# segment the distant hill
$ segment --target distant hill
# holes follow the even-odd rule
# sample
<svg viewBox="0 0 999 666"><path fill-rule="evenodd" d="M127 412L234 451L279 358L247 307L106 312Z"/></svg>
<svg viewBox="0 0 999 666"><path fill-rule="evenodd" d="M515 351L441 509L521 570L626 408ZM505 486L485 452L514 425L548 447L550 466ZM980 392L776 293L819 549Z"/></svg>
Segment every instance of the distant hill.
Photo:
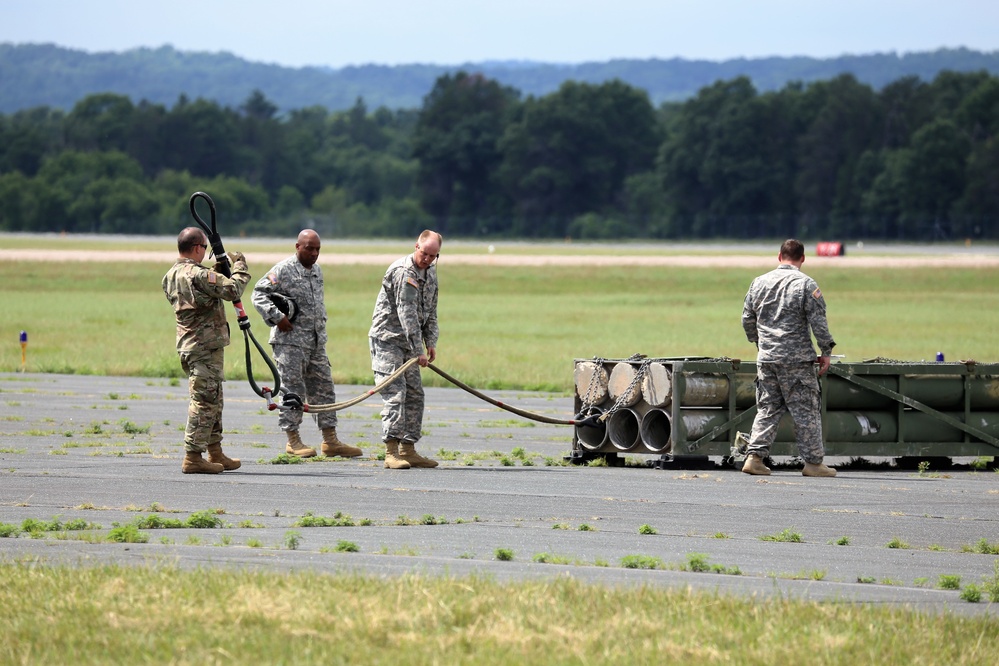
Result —
<svg viewBox="0 0 999 666"><path fill-rule="evenodd" d="M112 92L128 96L134 102L146 100L172 107L182 93L191 99L206 98L235 109L257 88L283 112L318 105L334 111L349 108L362 96L370 110L382 105L394 109L419 107L439 75L460 70L479 72L527 95L543 96L557 89L565 80L599 83L616 78L647 91L654 103L684 100L715 81L745 75L750 77L759 91L776 90L793 81L827 80L843 73L852 73L857 79L877 89L904 76L915 75L928 82L942 70L999 72L999 52L981 52L960 48L898 55L894 53L843 56L838 58L780 57L715 61L678 59L616 60L568 65L514 61L498 61L449 66L415 64L392 66L368 65L335 69L315 67L293 68L244 60L229 53L183 52L169 46L114 52L90 53L49 44L0 44L0 113L41 106L70 110L78 100L92 93Z"/></svg>

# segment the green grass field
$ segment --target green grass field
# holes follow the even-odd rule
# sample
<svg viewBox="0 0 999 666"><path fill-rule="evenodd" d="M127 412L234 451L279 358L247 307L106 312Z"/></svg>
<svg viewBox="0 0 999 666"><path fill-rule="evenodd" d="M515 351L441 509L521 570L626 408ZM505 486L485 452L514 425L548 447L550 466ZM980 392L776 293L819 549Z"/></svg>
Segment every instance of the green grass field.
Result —
<svg viewBox="0 0 999 666"><path fill-rule="evenodd" d="M475 387L570 391L574 358L681 355L753 359L756 350L745 340L740 323L743 296L757 270L744 268L615 267L510 267L455 265L441 264L439 367ZM0 325L0 371L19 371L22 358L17 334L24 329L29 337L25 368L30 372L150 376L181 376L175 352L173 315L159 284L168 267L138 263L49 263L41 261L0 261L6 315ZM999 361L999 289L999 268L851 268L816 266L809 272L821 285L828 304L830 328L848 362L879 356L911 361L928 360L941 350L949 361L972 358L986 363ZM366 334L384 266L325 267L331 357L336 382L344 384L371 384ZM233 343L226 356L227 378L245 379L244 344L230 308ZM266 347L268 329L249 304L249 293L245 295L254 335ZM258 378L268 372L255 351L251 363ZM426 371L428 385L443 385L440 377ZM255 279L270 266L250 266Z"/></svg>
<svg viewBox="0 0 999 666"><path fill-rule="evenodd" d="M999 626L991 616L927 615L900 608L776 599L762 600L676 589L588 585L568 579L503 583L475 578L377 577L309 572L180 571L167 565L79 568L24 561L0 564L0 663L371 663L556 664L685 663L962 664L990 663L999 647ZM739 325L743 296L757 270L733 268L544 267L512 268L449 265L444 257L439 268L441 286L439 366L475 387L571 391L573 358L680 355L754 357ZM109 375L182 376L174 349L174 316L158 285L168 266L133 263L54 263L41 261L0 261L5 316L0 323L0 372L21 369L20 330L28 331L27 371ZM907 360L931 359L942 350L950 360L998 361L999 269L961 268L852 269L805 264L821 285L829 306L829 324L848 362L878 356ZM325 267L331 356L337 383L371 384L366 334L384 266ZM229 380L245 378L242 337L229 310L234 339L226 358ZM404 253L408 244L372 244L351 251ZM268 330L250 307L252 330L265 347ZM170 243L148 241L136 249L170 251ZM268 371L254 354L254 374L266 384ZM6 247L40 248L37 240L16 239ZM437 374L423 373L428 384L443 385ZM100 249L100 241L86 240L82 249ZM250 266L255 279L270 266ZM277 243L256 251L283 251Z"/></svg>
<svg viewBox="0 0 999 666"><path fill-rule="evenodd" d="M991 617L965 617L954 614L928 615L872 605L736 598L719 594L642 586L613 588L587 585L571 579L503 583L483 578L383 577L286 572L185 571L168 566L83 568L0 565L0 663L146 664L150 663L359 664L774 664L989 664L999 649L999 624Z"/></svg>

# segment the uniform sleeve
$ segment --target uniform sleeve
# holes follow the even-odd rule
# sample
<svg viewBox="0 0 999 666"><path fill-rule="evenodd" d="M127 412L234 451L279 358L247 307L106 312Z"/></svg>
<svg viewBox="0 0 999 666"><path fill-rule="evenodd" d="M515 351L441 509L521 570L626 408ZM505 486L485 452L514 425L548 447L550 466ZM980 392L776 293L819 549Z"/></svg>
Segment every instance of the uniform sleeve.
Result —
<svg viewBox="0 0 999 666"><path fill-rule="evenodd" d="M255 284L252 294L252 302L254 307L266 323L271 326L275 325L285 316L268 297L272 294L280 292L280 277L276 265Z"/></svg>
<svg viewBox="0 0 999 666"><path fill-rule="evenodd" d="M742 324L748 340L752 343L758 343L759 339L757 320L757 315L752 298L754 281L746 295L742 315Z"/></svg>
<svg viewBox="0 0 999 666"><path fill-rule="evenodd" d="M805 314L812 332L820 349L820 356L829 356L836 343L833 339L829 330L826 315L826 303L819 287L812 279L808 281L808 292L805 297Z"/></svg>
<svg viewBox="0 0 999 666"><path fill-rule="evenodd" d="M430 303L427 306L427 320L423 327L423 336L427 349L436 348L439 337L438 318L437 314L438 292L438 285L435 274L433 285L433 292L430 299Z"/></svg>
<svg viewBox="0 0 999 666"><path fill-rule="evenodd" d="M239 260L234 263L231 272L233 277L226 277L222 274L211 269L203 268L197 271L192 280L194 287L200 291L212 297L228 301L239 301L250 277L245 261Z"/></svg>
<svg viewBox="0 0 999 666"><path fill-rule="evenodd" d="M419 282L405 270L398 270L392 278L395 283L396 309L404 334L408 340L413 351L418 354L423 353L423 335L419 320L418 302L419 294Z"/></svg>

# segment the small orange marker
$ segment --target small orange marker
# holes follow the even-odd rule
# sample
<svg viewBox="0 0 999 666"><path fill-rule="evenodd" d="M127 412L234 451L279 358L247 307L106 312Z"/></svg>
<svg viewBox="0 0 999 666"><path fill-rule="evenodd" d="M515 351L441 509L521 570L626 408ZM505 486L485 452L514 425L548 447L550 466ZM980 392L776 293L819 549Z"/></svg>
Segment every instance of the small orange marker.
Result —
<svg viewBox="0 0 999 666"><path fill-rule="evenodd" d="M20 333L19 338L22 351L22 357L21 372L25 372L26 368L26 351L28 339L27 332L22 330Z"/></svg>

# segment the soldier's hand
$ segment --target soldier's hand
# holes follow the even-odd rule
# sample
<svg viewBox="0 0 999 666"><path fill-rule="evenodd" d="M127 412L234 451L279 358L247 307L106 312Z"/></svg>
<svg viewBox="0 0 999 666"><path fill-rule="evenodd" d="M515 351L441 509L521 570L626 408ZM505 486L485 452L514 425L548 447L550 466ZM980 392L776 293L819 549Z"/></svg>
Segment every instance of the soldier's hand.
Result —
<svg viewBox="0 0 999 666"><path fill-rule="evenodd" d="M427 367L429 362L428 358L426 354L420 354L418 358L418 365L422 367Z"/></svg>
<svg viewBox="0 0 999 666"><path fill-rule="evenodd" d="M238 261L243 261L245 264L245 258L243 253L235 251L230 251L226 253L231 263L235 264Z"/></svg>
<svg viewBox="0 0 999 666"><path fill-rule="evenodd" d="M433 363L435 361L436 357L436 349L434 348L428 348L427 354L428 356L428 361L429 363Z"/></svg>
<svg viewBox="0 0 999 666"><path fill-rule="evenodd" d="M279 330L283 332L288 332L292 330L293 326L285 315L276 325Z"/></svg>
<svg viewBox="0 0 999 666"><path fill-rule="evenodd" d="M825 374L828 370L831 364L831 358L828 356L821 356L816 359L819 365L818 375L821 376Z"/></svg>

